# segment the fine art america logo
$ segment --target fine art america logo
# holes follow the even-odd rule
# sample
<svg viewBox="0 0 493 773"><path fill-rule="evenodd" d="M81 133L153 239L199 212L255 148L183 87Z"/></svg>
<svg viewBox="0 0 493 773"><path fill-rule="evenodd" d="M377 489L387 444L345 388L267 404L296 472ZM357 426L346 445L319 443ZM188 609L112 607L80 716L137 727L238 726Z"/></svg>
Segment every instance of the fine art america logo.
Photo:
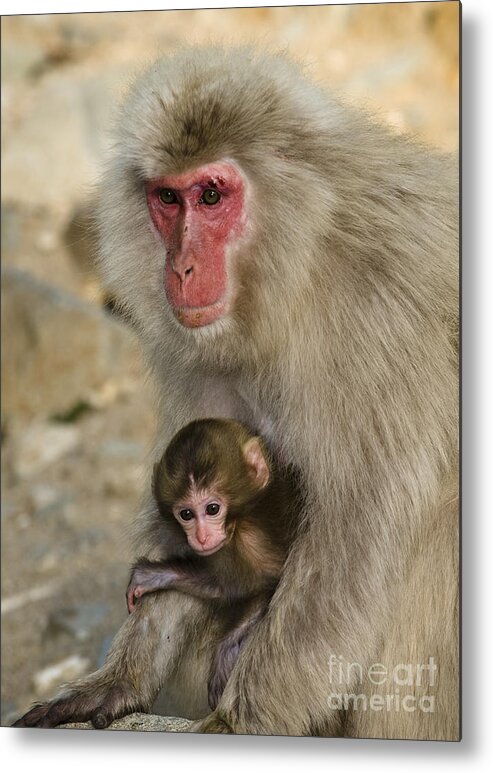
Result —
<svg viewBox="0 0 493 773"><path fill-rule="evenodd" d="M347 688L351 685L352 692L338 691L331 692L328 697L328 707L335 710L376 711L395 711L433 713L435 709L435 699L434 690L438 673L438 667L433 657L429 657L428 663L400 663L390 668L381 663L375 663L368 667L356 662L345 662L341 656L331 655L329 661L329 681L333 687ZM357 686L364 683L368 688L375 684L375 691L359 692Z"/></svg>

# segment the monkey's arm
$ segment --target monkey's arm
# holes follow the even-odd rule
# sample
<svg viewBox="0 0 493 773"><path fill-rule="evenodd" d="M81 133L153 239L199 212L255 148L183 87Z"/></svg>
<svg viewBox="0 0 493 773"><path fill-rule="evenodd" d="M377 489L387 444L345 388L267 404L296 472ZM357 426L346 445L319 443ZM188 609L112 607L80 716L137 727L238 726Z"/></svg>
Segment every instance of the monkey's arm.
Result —
<svg viewBox="0 0 493 773"><path fill-rule="evenodd" d="M208 683L208 699L210 708L215 710L228 681L239 654L246 640L265 613L269 602L270 594L262 594L249 601L239 620L232 630L222 639L217 648L212 665Z"/></svg>
<svg viewBox="0 0 493 773"><path fill-rule="evenodd" d="M158 693L184 652L193 650L196 659L188 667L188 673L195 695L190 697L190 716L200 716L196 706L202 702L201 690L205 691L206 678L221 630L212 614L209 606L190 596L182 596L178 599L174 592L144 597L117 633L104 665L98 671L65 686L55 699L34 706L13 725L17 727L37 727L50 728L64 723L89 721L98 729L106 729L115 719L136 711L149 711ZM200 642L200 647L193 646L195 641Z"/></svg>
<svg viewBox="0 0 493 773"><path fill-rule="evenodd" d="M133 567L129 584L126 593L128 613L134 612L137 600L146 594L161 590L176 590L206 600L219 599L225 594L216 579L211 573L207 566L191 559L168 561L151 561L141 557Z"/></svg>

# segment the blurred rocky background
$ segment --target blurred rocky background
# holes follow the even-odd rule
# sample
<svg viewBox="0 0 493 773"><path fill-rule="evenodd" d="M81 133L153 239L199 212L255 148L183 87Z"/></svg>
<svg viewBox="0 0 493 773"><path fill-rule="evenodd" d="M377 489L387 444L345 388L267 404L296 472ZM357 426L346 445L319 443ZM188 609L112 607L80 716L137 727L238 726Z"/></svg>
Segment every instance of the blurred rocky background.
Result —
<svg viewBox="0 0 493 773"><path fill-rule="evenodd" d="M160 54L185 43L246 42L283 49L306 64L312 75L346 100L371 110L398 132L408 132L443 150L455 152L458 144L458 4L454 2L403 4L57 15L2 17L2 193L1 208L2 270L2 724L7 724L35 700L50 697L60 683L93 670L102 663L110 641L126 614L124 596L131 551L125 532L136 510L149 464L147 456L154 427L152 402L139 352L128 326L112 315L94 269L94 241L90 221L91 190L108 144L112 112L135 71Z"/></svg>

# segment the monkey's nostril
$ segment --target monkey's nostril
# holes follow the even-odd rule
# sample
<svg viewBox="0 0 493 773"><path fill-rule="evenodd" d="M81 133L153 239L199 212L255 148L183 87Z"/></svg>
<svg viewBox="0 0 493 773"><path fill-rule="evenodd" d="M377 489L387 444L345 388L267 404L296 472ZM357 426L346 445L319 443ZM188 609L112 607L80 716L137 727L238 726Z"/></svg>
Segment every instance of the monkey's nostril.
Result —
<svg viewBox="0 0 493 773"><path fill-rule="evenodd" d="M186 269L184 273L185 275L186 276L187 276L193 272L193 267L190 267Z"/></svg>

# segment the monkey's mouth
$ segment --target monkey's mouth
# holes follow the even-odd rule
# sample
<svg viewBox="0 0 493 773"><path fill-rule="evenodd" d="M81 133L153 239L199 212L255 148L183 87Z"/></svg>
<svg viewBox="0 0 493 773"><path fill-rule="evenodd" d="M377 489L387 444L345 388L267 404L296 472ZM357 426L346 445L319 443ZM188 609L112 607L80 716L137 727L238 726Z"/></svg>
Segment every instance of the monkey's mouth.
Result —
<svg viewBox="0 0 493 773"><path fill-rule="evenodd" d="M228 304L222 298L220 300L208 306L202 307L190 307L184 306L176 307L172 307L173 314L180 324L188 328L196 328L209 325L220 319L228 313Z"/></svg>
<svg viewBox="0 0 493 773"><path fill-rule="evenodd" d="M199 555L204 556L208 556L213 554L221 549L228 542L227 538L226 538L218 544L211 548L207 549L200 549L200 551Z"/></svg>

